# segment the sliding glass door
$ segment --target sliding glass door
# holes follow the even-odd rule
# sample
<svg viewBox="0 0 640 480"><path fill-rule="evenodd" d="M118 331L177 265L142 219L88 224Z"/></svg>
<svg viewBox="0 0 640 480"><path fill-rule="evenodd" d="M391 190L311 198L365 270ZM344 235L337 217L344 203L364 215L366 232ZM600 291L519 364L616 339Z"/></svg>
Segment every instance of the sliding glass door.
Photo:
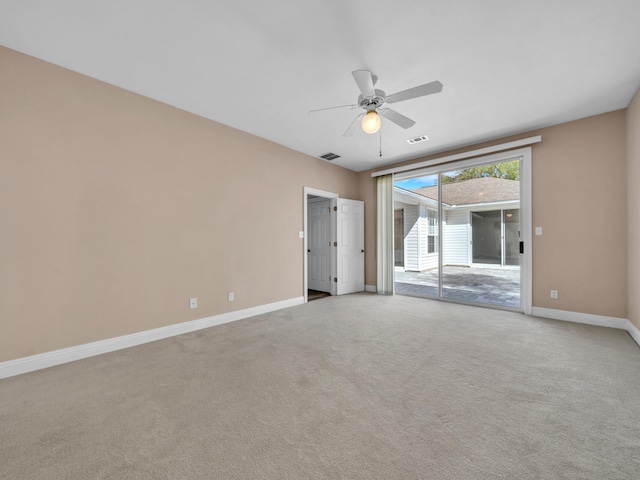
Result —
<svg viewBox="0 0 640 480"><path fill-rule="evenodd" d="M503 209L499 210L480 211L472 212L472 230L473 234L472 245L472 253L473 263L477 264L519 267L520 220L519 209Z"/></svg>
<svg viewBox="0 0 640 480"><path fill-rule="evenodd" d="M394 188L396 258L395 275L395 293L448 299L461 302L482 304L511 309L520 309L521 288L520 269L520 236L521 230L520 202L520 159L516 159L495 163L466 164L453 168L418 172L411 176L396 177Z"/></svg>

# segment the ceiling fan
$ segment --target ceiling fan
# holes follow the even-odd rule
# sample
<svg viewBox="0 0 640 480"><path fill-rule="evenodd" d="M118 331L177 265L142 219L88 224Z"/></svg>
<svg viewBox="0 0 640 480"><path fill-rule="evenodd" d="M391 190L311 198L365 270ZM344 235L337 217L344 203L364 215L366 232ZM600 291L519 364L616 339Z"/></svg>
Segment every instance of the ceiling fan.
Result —
<svg viewBox="0 0 640 480"><path fill-rule="evenodd" d="M358 115L352 122L342 136L351 136L355 131L357 120L362 119L361 126L363 131L368 134L377 133L381 126L381 116L405 129L412 127L415 121L390 108L382 107L386 104L390 104L441 92L443 87L441 82L435 81L404 90L387 96L384 91L374 88L378 78L366 70L355 70L352 74L361 93L358 97L357 104L314 110L310 112L344 107L361 108L366 111Z"/></svg>

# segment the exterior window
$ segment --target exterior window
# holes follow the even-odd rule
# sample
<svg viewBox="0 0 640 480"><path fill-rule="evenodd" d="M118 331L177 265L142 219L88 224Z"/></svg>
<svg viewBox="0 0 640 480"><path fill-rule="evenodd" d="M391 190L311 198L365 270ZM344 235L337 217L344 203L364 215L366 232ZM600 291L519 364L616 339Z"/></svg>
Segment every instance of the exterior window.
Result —
<svg viewBox="0 0 640 480"><path fill-rule="evenodd" d="M437 248L438 244L437 237L438 234L437 211L428 209L428 239L427 253L432 254L437 253Z"/></svg>

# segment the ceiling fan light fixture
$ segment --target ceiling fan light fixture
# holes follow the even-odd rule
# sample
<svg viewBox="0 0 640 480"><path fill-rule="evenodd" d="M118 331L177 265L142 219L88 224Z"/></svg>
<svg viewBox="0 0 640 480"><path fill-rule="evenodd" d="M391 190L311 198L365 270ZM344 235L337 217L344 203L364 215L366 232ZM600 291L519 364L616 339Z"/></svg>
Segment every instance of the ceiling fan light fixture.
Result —
<svg viewBox="0 0 640 480"><path fill-rule="evenodd" d="M375 110L369 110L363 118L362 123L362 129L365 133L370 134L374 134L380 130L381 124L381 118Z"/></svg>

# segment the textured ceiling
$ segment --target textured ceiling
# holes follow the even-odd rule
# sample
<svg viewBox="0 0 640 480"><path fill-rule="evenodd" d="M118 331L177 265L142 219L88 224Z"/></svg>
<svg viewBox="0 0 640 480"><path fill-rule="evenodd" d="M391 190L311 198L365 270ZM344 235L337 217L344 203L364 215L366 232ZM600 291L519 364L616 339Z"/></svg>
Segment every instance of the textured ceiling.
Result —
<svg viewBox="0 0 640 480"><path fill-rule="evenodd" d="M332 151L341 157L331 162L358 171L461 146L626 107L640 84L640 0L541 0L525 2L510 0L414 1L408 0L272 1L153 0L0 0L0 44L253 134L315 157ZM361 110L337 109L308 114L309 110L356 103L359 91L350 72L365 68L380 77L376 87L389 94L438 79L445 85L442 93L394 104L392 108L417 122L407 131L383 119L381 135L367 135L360 131L350 138L342 135ZM410 146L405 140L425 134L430 140Z"/></svg>

